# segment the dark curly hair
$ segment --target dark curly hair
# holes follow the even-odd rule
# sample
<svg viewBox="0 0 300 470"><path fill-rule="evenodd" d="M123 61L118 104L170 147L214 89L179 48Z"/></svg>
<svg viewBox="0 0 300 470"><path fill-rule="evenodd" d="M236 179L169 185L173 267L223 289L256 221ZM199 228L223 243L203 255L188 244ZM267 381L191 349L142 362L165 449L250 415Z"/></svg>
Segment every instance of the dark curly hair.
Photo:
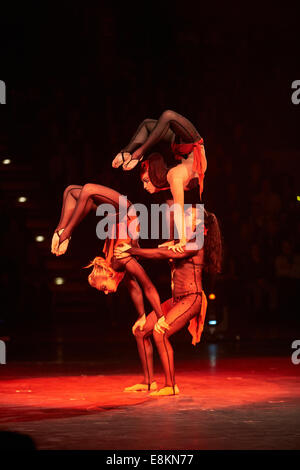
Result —
<svg viewBox="0 0 300 470"><path fill-rule="evenodd" d="M147 171L151 182L155 187L157 191L169 189L170 185L167 179L167 175L169 171L172 167L167 167L163 157L160 153L155 152L150 155L141 165L140 174L141 179ZM196 188L199 189L198 178L194 178L188 183L187 188L191 190ZM178 164L174 164L175 167Z"/></svg>
<svg viewBox="0 0 300 470"><path fill-rule="evenodd" d="M212 213L208 212L205 209L204 214L204 223L207 233L204 239L204 269L207 273L212 274L217 274L221 272L222 266L222 240L221 233L218 221L216 216Z"/></svg>
<svg viewBox="0 0 300 470"><path fill-rule="evenodd" d="M140 177L143 178L144 173L148 172L150 180L155 187L159 190L170 186L167 180L167 174L169 170L166 165L164 160L161 154L157 153L152 153L148 159L141 163Z"/></svg>

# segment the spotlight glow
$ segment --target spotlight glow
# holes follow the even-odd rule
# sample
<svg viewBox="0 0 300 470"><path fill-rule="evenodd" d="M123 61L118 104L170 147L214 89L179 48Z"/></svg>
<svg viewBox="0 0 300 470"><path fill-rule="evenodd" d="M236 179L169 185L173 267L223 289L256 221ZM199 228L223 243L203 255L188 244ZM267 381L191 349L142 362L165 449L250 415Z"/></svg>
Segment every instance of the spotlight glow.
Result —
<svg viewBox="0 0 300 470"><path fill-rule="evenodd" d="M7 159L2 160L2 164L7 165L11 163L11 160L7 158Z"/></svg>
<svg viewBox="0 0 300 470"><path fill-rule="evenodd" d="M35 237L35 240L38 242L43 242L45 239L45 237L41 235L39 235Z"/></svg>
<svg viewBox="0 0 300 470"><path fill-rule="evenodd" d="M54 280L54 283L57 285L63 285L65 282L64 278L60 277L56 277Z"/></svg>
<svg viewBox="0 0 300 470"><path fill-rule="evenodd" d="M209 299L211 300L215 300L216 299L216 295L214 293L210 293L212 294L209 294Z"/></svg>
<svg viewBox="0 0 300 470"><path fill-rule="evenodd" d="M18 198L18 202L23 203L27 201L27 198L24 196L22 196Z"/></svg>
<svg viewBox="0 0 300 470"><path fill-rule="evenodd" d="M300 196L298 194L297 197L297 201L300 202Z"/></svg>
<svg viewBox="0 0 300 470"><path fill-rule="evenodd" d="M216 325L217 323L217 321L215 320L211 320L207 323L210 325Z"/></svg>

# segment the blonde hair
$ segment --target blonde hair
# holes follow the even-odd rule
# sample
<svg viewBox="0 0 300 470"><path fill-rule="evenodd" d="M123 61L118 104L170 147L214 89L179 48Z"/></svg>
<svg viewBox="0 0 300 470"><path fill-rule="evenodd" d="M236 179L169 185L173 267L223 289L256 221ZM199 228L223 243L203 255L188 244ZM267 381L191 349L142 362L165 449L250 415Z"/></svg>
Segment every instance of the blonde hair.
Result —
<svg viewBox="0 0 300 470"><path fill-rule="evenodd" d="M112 292L116 291L119 284L123 278L125 273L115 271L110 265L104 257L97 256L89 265L84 268L94 267L88 277L88 281L91 286L101 291L105 291L105 293Z"/></svg>

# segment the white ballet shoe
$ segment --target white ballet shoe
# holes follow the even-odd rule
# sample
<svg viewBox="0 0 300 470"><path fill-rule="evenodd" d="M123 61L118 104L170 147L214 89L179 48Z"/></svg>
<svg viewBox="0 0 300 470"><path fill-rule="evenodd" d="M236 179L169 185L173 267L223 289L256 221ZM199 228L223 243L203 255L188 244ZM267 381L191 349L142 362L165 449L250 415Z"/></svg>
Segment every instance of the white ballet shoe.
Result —
<svg viewBox="0 0 300 470"><path fill-rule="evenodd" d="M139 384L139 383L132 386L127 387L122 391L127 392L134 392L145 391L149 391L149 385L147 384ZM150 391L153 390L151 391L157 390L157 384L155 381L151 383L150 387Z"/></svg>
<svg viewBox="0 0 300 470"><path fill-rule="evenodd" d="M59 244L59 238L64 229L60 229L59 231L55 231L52 238L51 245L51 252L52 254L56 254Z"/></svg>
<svg viewBox="0 0 300 470"><path fill-rule="evenodd" d="M178 395L179 393L179 389L177 385L175 383L174 387L170 386L168 386L164 387L157 391L155 391L149 394L149 396L157 397L164 396L169 396Z"/></svg>
<svg viewBox="0 0 300 470"><path fill-rule="evenodd" d="M125 164L125 163L130 161L132 156L131 155L129 152L121 152L117 154L117 156L113 159L112 163L112 167L115 168L117 168Z"/></svg>

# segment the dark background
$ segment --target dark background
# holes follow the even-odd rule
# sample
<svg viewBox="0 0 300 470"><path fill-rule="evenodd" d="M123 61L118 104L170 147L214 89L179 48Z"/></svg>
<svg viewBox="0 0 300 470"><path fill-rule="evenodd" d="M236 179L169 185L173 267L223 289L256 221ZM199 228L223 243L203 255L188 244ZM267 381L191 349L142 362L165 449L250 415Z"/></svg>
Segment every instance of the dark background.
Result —
<svg viewBox="0 0 300 470"><path fill-rule="evenodd" d="M9 357L17 359L48 359L59 360L93 358L112 354L112 345L123 343L134 349L134 341L130 334L135 312L125 288L121 285L116 295L106 296L89 287L84 267L101 250L102 244L95 236L95 217L89 216L74 232L68 252L59 259L50 254L50 242L59 217L63 188L72 183L99 182L125 193L131 201L150 203L154 200L142 190L137 169L127 173L110 168L112 159L129 140L139 123L146 117L158 118L164 109L173 109L189 118L204 138L208 163L205 181L204 202L207 209L217 213L224 241L223 273L214 286L206 278L207 294L213 289L217 299L209 304L208 318L217 318L219 324L215 330L206 327L203 341L263 341L296 339L300 329L298 290L300 277L299 166L299 125L300 107L291 103L291 83L299 78L299 15L294 9L277 5L199 2L170 2L108 5L103 2L64 2L12 4L3 9L0 20L1 78L7 85L7 104L0 107L1 197L1 291L0 336L8 339ZM164 301L170 294L168 265L163 263L144 262ZM59 286L53 282L59 275L66 282ZM17 203L18 196L27 196L27 203ZM45 242L35 242L36 235L44 235ZM2 165L2 159L10 157L11 165Z"/></svg>

